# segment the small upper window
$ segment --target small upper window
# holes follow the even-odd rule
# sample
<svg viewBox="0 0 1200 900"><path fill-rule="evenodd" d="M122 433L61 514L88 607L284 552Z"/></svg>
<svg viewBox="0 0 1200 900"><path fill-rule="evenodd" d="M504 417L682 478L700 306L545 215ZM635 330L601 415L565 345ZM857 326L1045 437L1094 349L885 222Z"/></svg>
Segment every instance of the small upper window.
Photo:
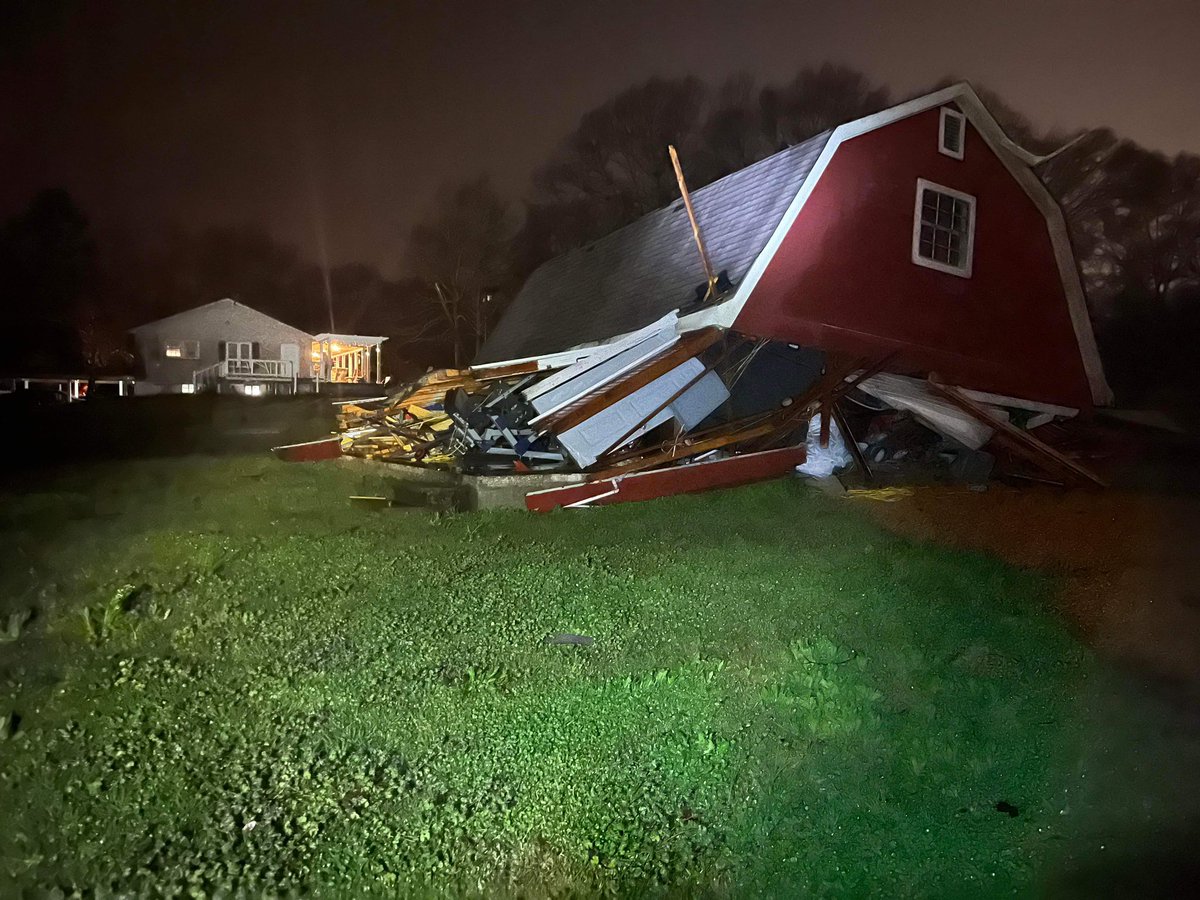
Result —
<svg viewBox="0 0 1200 900"><path fill-rule="evenodd" d="M964 277L970 277L972 269L976 198L919 178L917 187L912 253L914 263Z"/></svg>
<svg viewBox="0 0 1200 900"><path fill-rule="evenodd" d="M178 341L165 343L164 348L164 356L168 358L186 359L194 360L199 358L199 342L195 340L188 341Z"/></svg>
<svg viewBox="0 0 1200 900"><path fill-rule="evenodd" d="M939 148L940 152L944 154L960 160L964 158L965 124L965 117L962 113L944 106L941 110Z"/></svg>

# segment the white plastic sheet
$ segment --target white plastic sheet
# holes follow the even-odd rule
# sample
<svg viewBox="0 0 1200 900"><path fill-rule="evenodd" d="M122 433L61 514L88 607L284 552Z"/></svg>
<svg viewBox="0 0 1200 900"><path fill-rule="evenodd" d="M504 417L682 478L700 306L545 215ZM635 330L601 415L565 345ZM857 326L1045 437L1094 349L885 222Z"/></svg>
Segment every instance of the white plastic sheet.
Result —
<svg viewBox="0 0 1200 900"><path fill-rule="evenodd" d="M820 415L814 415L809 422L806 444L806 461L795 469L797 473L816 478L829 477L837 469L849 464L852 460L852 456L846 445L836 421L831 420L828 446L824 447L820 446Z"/></svg>

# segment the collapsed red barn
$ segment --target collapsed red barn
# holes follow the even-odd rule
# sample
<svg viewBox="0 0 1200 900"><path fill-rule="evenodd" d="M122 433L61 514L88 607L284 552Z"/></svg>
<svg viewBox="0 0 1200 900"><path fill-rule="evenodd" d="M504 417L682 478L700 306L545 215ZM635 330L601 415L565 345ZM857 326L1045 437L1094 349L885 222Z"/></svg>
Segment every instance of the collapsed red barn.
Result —
<svg viewBox="0 0 1200 900"><path fill-rule="evenodd" d="M954 384L1006 398L1075 410L1111 402L1061 210L1033 171L1040 159L1014 145L965 82L838 127L693 192L694 207L714 269L722 271L732 288L715 303L694 309L700 266L682 201L544 264L530 277L483 347L479 362L541 357L589 342L602 342L645 325L672 309L681 309L681 330L714 324L755 336L867 356L892 355L889 371L924 375L935 371Z"/></svg>
<svg viewBox="0 0 1200 900"><path fill-rule="evenodd" d="M825 132L723 178L599 240L546 262L531 275L467 371L434 373L390 398L342 409L343 451L386 461L450 466L469 473L575 472L584 483L526 495L526 506L539 509L619 502L779 475L804 456L773 451L802 440L811 415L819 413L822 447L836 418L840 431L849 431L841 400L900 412L943 441L935 450L968 460L989 439L1062 480L1099 480L1029 432L1045 423L1110 401L1063 215L1034 172L1041 160L1010 142L967 84L959 84ZM851 433L846 444L866 478L871 472Z"/></svg>

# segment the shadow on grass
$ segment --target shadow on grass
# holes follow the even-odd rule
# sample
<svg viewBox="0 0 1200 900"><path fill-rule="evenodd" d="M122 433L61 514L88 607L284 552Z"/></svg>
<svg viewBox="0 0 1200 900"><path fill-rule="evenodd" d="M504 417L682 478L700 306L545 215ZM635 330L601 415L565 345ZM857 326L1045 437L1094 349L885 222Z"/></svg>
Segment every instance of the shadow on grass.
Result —
<svg viewBox="0 0 1200 900"><path fill-rule="evenodd" d="M0 402L0 434L7 436L0 449L0 461L8 471L23 471L47 466L109 460L208 454L221 455L269 450L273 446L323 437L334 429L335 421L328 397L251 398L207 395L109 398L45 407L33 407Z"/></svg>

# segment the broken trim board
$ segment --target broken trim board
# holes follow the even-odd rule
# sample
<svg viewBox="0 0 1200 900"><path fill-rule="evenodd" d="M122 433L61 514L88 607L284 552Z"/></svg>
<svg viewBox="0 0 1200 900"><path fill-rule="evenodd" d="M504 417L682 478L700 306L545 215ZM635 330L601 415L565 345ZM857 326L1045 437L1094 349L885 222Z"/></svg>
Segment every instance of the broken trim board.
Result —
<svg viewBox="0 0 1200 900"><path fill-rule="evenodd" d="M526 507L533 512L548 512L558 507L573 507L610 505L648 500L685 493L692 493L737 486L784 476L805 460L806 455L804 446L789 447L690 464L615 476L579 485L532 492L526 495Z"/></svg>
<svg viewBox="0 0 1200 900"><path fill-rule="evenodd" d="M318 461L338 458L342 456L340 436L313 441L288 445L283 445L272 448L272 452L278 458L286 462L305 462Z"/></svg>
<svg viewBox="0 0 1200 900"><path fill-rule="evenodd" d="M661 355L679 342L679 336L672 330L659 332L632 346L593 365L580 365L574 375L562 384L530 400L528 391L523 393L537 414L528 424L535 426L577 400L605 387L648 361Z"/></svg>
<svg viewBox="0 0 1200 900"><path fill-rule="evenodd" d="M678 336L677 315L673 311L654 323L612 343L593 348L591 352L564 368L521 392L539 413L549 407L544 400L537 402L545 394L569 383L631 349L662 335Z"/></svg>
<svg viewBox="0 0 1200 900"><path fill-rule="evenodd" d="M705 365L695 358L687 360L625 397L609 405L570 428L558 434L558 440L580 467L587 468L625 436L625 444L673 417L677 418L685 431L693 428L728 398L729 393L718 374L711 372L664 407L661 402L675 395L690 381L705 371ZM660 407L659 412L646 419L656 407Z"/></svg>

